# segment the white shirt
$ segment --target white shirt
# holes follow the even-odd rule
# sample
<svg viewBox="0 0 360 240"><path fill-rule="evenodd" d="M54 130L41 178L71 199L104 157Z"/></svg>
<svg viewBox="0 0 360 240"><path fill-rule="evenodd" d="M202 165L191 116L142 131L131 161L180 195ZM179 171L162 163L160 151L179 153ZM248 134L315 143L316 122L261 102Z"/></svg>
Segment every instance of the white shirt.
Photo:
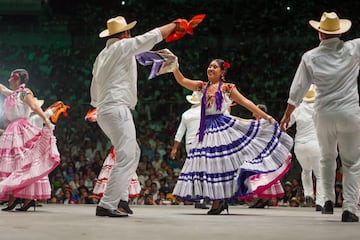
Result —
<svg viewBox="0 0 360 240"><path fill-rule="evenodd" d="M137 101L137 66L135 56L140 53L151 50L155 44L163 40L160 30L156 28L142 35L131 38L120 39L112 38L107 41L106 46L98 55L93 66L93 77L90 90L91 100L91 105L95 107L99 112L117 105L127 105L131 110L135 108Z"/></svg>
<svg viewBox="0 0 360 240"><path fill-rule="evenodd" d="M180 124L175 135L175 141L181 142L182 139L186 131L185 141L187 151L188 150L188 146L195 142L196 140L196 135L199 129L200 121L201 108L201 104L196 104L198 105L193 105L190 109L186 110L182 115Z"/></svg>
<svg viewBox="0 0 360 240"><path fill-rule="evenodd" d="M313 119L314 106L314 102L305 102L303 101L293 112L291 116L291 119L289 123L289 126L293 125L296 121L296 127L295 142L301 143L305 143L313 140L317 141L317 138L316 131Z"/></svg>
<svg viewBox="0 0 360 240"><path fill-rule="evenodd" d="M314 107L316 111L337 111L359 107L359 98L357 84L357 78L359 73L360 55L360 39L353 40L344 42L338 38L333 38L321 41L319 46L305 53L302 58L292 83L289 95L288 103L297 106L299 105L312 83L316 85L317 94Z"/></svg>

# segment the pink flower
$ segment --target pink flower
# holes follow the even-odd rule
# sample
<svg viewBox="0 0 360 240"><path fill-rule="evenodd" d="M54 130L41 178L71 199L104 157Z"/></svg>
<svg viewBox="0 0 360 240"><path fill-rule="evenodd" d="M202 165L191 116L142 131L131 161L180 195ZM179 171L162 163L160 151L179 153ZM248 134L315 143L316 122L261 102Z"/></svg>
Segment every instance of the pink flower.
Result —
<svg viewBox="0 0 360 240"><path fill-rule="evenodd" d="M15 72L14 71L11 75L11 77L15 78L16 79L20 77L19 73Z"/></svg>

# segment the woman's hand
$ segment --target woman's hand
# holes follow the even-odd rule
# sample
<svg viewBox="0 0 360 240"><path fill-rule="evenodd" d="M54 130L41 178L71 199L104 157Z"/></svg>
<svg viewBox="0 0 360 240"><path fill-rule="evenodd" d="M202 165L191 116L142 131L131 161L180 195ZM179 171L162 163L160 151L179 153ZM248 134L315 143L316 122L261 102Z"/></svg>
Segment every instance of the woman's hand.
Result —
<svg viewBox="0 0 360 240"><path fill-rule="evenodd" d="M271 124L275 121L276 123L276 120L271 116L269 114L266 120Z"/></svg>
<svg viewBox="0 0 360 240"><path fill-rule="evenodd" d="M49 128L51 127L51 123L49 119L47 117L44 121L45 126Z"/></svg>

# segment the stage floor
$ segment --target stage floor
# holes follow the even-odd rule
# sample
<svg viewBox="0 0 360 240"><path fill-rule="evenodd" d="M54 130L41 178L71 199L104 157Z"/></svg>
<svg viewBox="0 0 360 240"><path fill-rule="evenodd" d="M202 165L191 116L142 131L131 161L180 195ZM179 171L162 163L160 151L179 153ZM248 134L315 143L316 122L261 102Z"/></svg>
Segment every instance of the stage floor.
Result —
<svg viewBox="0 0 360 240"><path fill-rule="evenodd" d="M334 215L323 215L319 212L315 212L315 208L303 208L273 207L262 209L250 209L245 206L229 206L229 216L225 213L215 216L206 215L207 210L197 209L192 206L132 206L134 214L124 218L95 217L95 205L69 205L43 204L42 207L38 207L35 212L31 211L25 212L0 212L0 240L7 240L110 240L115 239L138 240L198 240L202 239L211 240L260 240L264 239L285 240L323 240L344 240L360 238L360 223L341 223L341 216L342 210L336 207Z"/></svg>

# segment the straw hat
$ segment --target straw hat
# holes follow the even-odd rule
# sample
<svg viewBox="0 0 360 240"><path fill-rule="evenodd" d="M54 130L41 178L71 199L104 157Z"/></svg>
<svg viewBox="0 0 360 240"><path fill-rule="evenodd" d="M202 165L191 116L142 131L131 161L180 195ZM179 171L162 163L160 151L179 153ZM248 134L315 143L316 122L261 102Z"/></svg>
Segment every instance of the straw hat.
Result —
<svg viewBox="0 0 360 240"><path fill-rule="evenodd" d="M292 183L290 181L286 181L284 185L287 186L292 186Z"/></svg>
<svg viewBox="0 0 360 240"><path fill-rule="evenodd" d="M40 100L36 97L34 97L35 104L37 105L41 108L44 103L44 100ZM32 113L33 113L32 109L31 112Z"/></svg>
<svg viewBox="0 0 360 240"><path fill-rule="evenodd" d="M341 34L346 32L350 29L351 25L351 21L347 19L339 19L339 18L335 12L329 12L331 13L324 12L321 17L320 22L314 20L310 20L309 23L313 28L320 32L327 34Z"/></svg>
<svg viewBox="0 0 360 240"><path fill-rule="evenodd" d="M196 105L196 104L200 104L200 100L198 96L197 92L194 91L192 94L193 95L188 95L186 96L186 100L190 103Z"/></svg>
<svg viewBox="0 0 360 240"><path fill-rule="evenodd" d="M264 104L259 104L256 106L262 110L262 111L267 112L267 106Z"/></svg>
<svg viewBox="0 0 360 240"><path fill-rule="evenodd" d="M134 21L128 24L127 23L124 17L120 16L117 16L117 17L109 19L107 22L107 29L103 30L99 35L100 38L108 37L109 36L131 29L136 25L137 21Z"/></svg>
<svg viewBox="0 0 360 240"><path fill-rule="evenodd" d="M316 85L312 84L309 89L308 91L303 99L303 101L308 102L312 102L314 101L316 96L316 91L315 86Z"/></svg>
<svg viewBox="0 0 360 240"><path fill-rule="evenodd" d="M35 97L34 98L36 105L39 105L37 106L42 107L43 103L44 105L44 100L40 100Z"/></svg>

